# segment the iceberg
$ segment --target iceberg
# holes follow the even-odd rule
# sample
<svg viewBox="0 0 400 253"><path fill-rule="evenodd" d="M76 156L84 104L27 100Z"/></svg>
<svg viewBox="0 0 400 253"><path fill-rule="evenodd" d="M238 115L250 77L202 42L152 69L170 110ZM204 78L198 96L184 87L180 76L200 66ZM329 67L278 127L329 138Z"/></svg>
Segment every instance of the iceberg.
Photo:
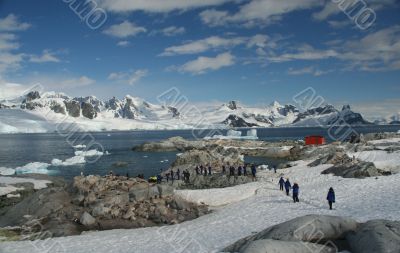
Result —
<svg viewBox="0 0 400 253"><path fill-rule="evenodd" d="M215 135L211 137L206 137L203 139L227 139L246 140L257 140L258 138L256 129L252 129L247 131L246 136L242 136L242 132L240 131L232 130L228 130L227 135Z"/></svg>

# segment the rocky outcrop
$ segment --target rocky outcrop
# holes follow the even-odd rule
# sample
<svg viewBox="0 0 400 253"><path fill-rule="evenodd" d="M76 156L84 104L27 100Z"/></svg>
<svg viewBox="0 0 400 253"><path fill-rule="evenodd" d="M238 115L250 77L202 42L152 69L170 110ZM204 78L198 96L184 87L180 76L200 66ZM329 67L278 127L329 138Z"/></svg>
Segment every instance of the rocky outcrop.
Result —
<svg viewBox="0 0 400 253"><path fill-rule="evenodd" d="M66 114L65 107L64 107L61 105L57 103L52 103L52 106L51 104L50 109L56 113L64 114L64 115Z"/></svg>
<svg viewBox="0 0 400 253"><path fill-rule="evenodd" d="M356 163L344 164L340 165L336 165L328 169L323 171L322 174L332 174L336 176L340 176L346 178L359 178L374 177L391 175L391 172L387 172L376 168L374 164L369 162L358 162Z"/></svg>
<svg viewBox="0 0 400 253"><path fill-rule="evenodd" d="M179 189L206 189L225 188L248 183L252 182L252 178L249 176L232 176L230 177L226 175L216 174L214 174L211 176L195 175L194 171L191 177L190 181L186 183L179 186Z"/></svg>
<svg viewBox="0 0 400 253"><path fill-rule="evenodd" d="M256 251L245 251L248 249L250 250L252 243L261 240L269 240L258 244L261 247L270 247L274 248L275 242L270 240L276 240L283 242L302 242L315 243L315 242L323 244L330 241L344 240L347 233L356 230L358 225L356 221L349 218L330 216L308 215L309 216L300 217L272 227L254 235L243 239L225 249L224 252L258 252ZM281 249L271 252L288 252ZM288 247L294 244L288 243ZM287 246L281 245L283 247Z"/></svg>
<svg viewBox="0 0 400 253"><path fill-rule="evenodd" d="M236 115L231 114L222 122L221 123L230 127L238 128L245 127L257 127L258 125L253 123L249 123L244 120L243 118L239 117Z"/></svg>
<svg viewBox="0 0 400 253"><path fill-rule="evenodd" d="M69 116L74 117L79 117L81 114L81 110L80 103L76 101L72 100L68 101L64 101L65 106Z"/></svg>
<svg viewBox="0 0 400 253"><path fill-rule="evenodd" d="M400 252L400 222L398 221L374 220L360 225L356 232L350 233L346 237L351 249L351 252L356 253L395 253Z"/></svg>
<svg viewBox="0 0 400 253"><path fill-rule="evenodd" d="M227 105L227 107L231 110L237 110L238 108L237 102L235 101L229 101Z"/></svg>
<svg viewBox="0 0 400 253"><path fill-rule="evenodd" d="M39 92L37 91L32 91L27 94L25 99L24 102L29 102L40 98L41 97Z"/></svg>
<svg viewBox="0 0 400 253"><path fill-rule="evenodd" d="M87 118L89 119L93 119L97 117L97 112L92 104L85 102L83 102L81 106L82 110L82 115Z"/></svg>
<svg viewBox="0 0 400 253"><path fill-rule="evenodd" d="M180 113L177 108L173 107L168 107L169 112L173 115L174 118L176 118L180 117Z"/></svg>
<svg viewBox="0 0 400 253"><path fill-rule="evenodd" d="M270 252L279 253L308 253L312 252L325 253L335 253L337 252L335 248L330 247L313 243L303 242L290 242L275 240L265 239L267 240L259 240L252 242L244 249L239 252L244 253L266 253Z"/></svg>

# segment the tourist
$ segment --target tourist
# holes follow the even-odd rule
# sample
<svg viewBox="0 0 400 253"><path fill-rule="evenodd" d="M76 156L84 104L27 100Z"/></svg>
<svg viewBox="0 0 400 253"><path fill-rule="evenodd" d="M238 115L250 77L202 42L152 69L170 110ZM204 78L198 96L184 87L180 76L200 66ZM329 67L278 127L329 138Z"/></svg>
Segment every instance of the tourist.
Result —
<svg viewBox="0 0 400 253"><path fill-rule="evenodd" d="M296 203L299 202L299 197L298 199L299 193L299 185L296 183L295 182L292 188L293 197L293 201Z"/></svg>
<svg viewBox="0 0 400 253"><path fill-rule="evenodd" d="M274 173L277 173L277 166L275 164L273 167Z"/></svg>
<svg viewBox="0 0 400 253"><path fill-rule="evenodd" d="M256 180L256 176L257 170L255 165L253 164L251 167L251 171L253 179L254 182Z"/></svg>
<svg viewBox="0 0 400 253"><path fill-rule="evenodd" d="M200 174L203 175L204 168L203 165L200 165Z"/></svg>
<svg viewBox="0 0 400 253"><path fill-rule="evenodd" d="M200 174L199 167L200 166L196 166L195 171L196 171L196 175L199 175Z"/></svg>
<svg viewBox="0 0 400 253"><path fill-rule="evenodd" d="M222 167L222 174L225 175L226 173L226 167L224 164Z"/></svg>
<svg viewBox="0 0 400 253"><path fill-rule="evenodd" d="M234 176L235 174L234 170L235 172L235 168L232 166L231 165L229 169L230 171L230 176Z"/></svg>
<svg viewBox="0 0 400 253"><path fill-rule="evenodd" d="M284 189L285 181L283 177L281 177L279 181L280 189L282 192Z"/></svg>
<svg viewBox="0 0 400 253"><path fill-rule="evenodd" d="M329 204L330 210L334 209L332 207L333 203L335 203L335 193L333 188L331 187L328 192L327 199Z"/></svg>
<svg viewBox="0 0 400 253"><path fill-rule="evenodd" d="M190 173L187 169L186 171L186 182L189 183L190 181Z"/></svg>
<svg viewBox="0 0 400 253"><path fill-rule="evenodd" d="M238 168L238 176L242 176L242 168L240 165Z"/></svg>
<svg viewBox="0 0 400 253"><path fill-rule="evenodd" d="M247 167L245 164L243 167L243 175L246 176L247 176Z"/></svg>
<svg viewBox="0 0 400 253"><path fill-rule="evenodd" d="M166 178L168 184L170 177L170 173L166 173Z"/></svg>
<svg viewBox="0 0 400 253"><path fill-rule="evenodd" d="M289 192L291 188L292 187L290 182L288 178L285 183L285 188L287 196L289 196Z"/></svg>
<svg viewBox="0 0 400 253"><path fill-rule="evenodd" d="M157 184L161 184L162 180L162 177L159 173L157 176Z"/></svg>
<svg viewBox="0 0 400 253"><path fill-rule="evenodd" d="M180 175L181 173L179 167L176 173L177 178L178 182L180 179Z"/></svg>
<svg viewBox="0 0 400 253"><path fill-rule="evenodd" d="M212 168L210 164L208 167L208 175L211 176L212 174Z"/></svg>
<svg viewBox="0 0 400 253"><path fill-rule="evenodd" d="M173 183L175 178L174 177L174 171L172 170L171 169L170 174L172 183Z"/></svg>

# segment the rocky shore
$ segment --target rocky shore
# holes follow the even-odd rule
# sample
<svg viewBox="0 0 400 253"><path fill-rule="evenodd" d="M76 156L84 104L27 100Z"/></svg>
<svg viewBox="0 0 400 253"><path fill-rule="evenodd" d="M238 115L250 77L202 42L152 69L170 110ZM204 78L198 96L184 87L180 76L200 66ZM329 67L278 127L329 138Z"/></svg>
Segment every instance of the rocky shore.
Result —
<svg viewBox="0 0 400 253"><path fill-rule="evenodd" d="M38 239L34 236L41 231L46 231L49 237L56 237L78 235L85 231L135 228L175 224L200 217L208 212L207 206L194 204L186 201L174 194L174 188L166 184L158 185L136 178L117 177L112 175L104 177L97 176L75 177L73 184L60 184L59 178L53 183L49 184L47 188L36 191L31 191L25 195L21 195L12 203L4 204L1 209L0 226L4 228L8 227L11 229L1 229L0 235L6 233L14 239L20 240L29 239ZM46 178L53 182L51 177Z"/></svg>

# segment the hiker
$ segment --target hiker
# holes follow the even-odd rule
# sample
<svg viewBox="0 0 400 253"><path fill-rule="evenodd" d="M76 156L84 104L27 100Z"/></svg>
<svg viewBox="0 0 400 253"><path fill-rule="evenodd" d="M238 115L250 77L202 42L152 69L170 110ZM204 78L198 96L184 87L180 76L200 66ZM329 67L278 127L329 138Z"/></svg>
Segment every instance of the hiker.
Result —
<svg viewBox="0 0 400 253"><path fill-rule="evenodd" d="M256 171L256 166L253 164L251 167L251 171L253 179L254 182L256 179L256 175L257 169Z"/></svg>
<svg viewBox="0 0 400 253"><path fill-rule="evenodd" d="M208 175L211 176L212 174L212 168L210 164L208 167Z"/></svg>
<svg viewBox="0 0 400 253"><path fill-rule="evenodd" d="M166 173L166 178L168 184L170 177L170 173Z"/></svg>
<svg viewBox="0 0 400 253"><path fill-rule="evenodd" d="M335 203L335 193L333 188L331 187L328 192L327 199L329 204L330 210L334 209L332 207L333 203Z"/></svg>
<svg viewBox="0 0 400 253"><path fill-rule="evenodd" d="M162 180L162 177L159 173L157 176L157 184L161 184Z"/></svg>
<svg viewBox="0 0 400 253"><path fill-rule="evenodd" d="M242 176L242 168L240 165L238 168L238 176Z"/></svg>
<svg viewBox="0 0 400 253"><path fill-rule="evenodd" d="M299 197L298 199L299 193L299 185L296 183L295 182L292 188L293 197L293 201L296 203L299 202Z"/></svg>
<svg viewBox="0 0 400 253"><path fill-rule="evenodd" d="M171 169L170 174L172 183L173 183L175 178L174 177L174 171L172 170Z"/></svg>
<svg viewBox="0 0 400 253"><path fill-rule="evenodd" d="M226 173L226 168L224 164L222 167L222 174L225 175Z"/></svg>
<svg viewBox="0 0 400 253"><path fill-rule="evenodd" d="M204 168L203 165L200 165L200 174L203 175Z"/></svg>
<svg viewBox="0 0 400 253"><path fill-rule="evenodd" d="M281 177L279 181L280 189L282 192L284 189L285 181L283 177Z"/></svg>
<svg viewBox="0 0 400 253"><path fill-rule="evenodd" d="M199 166L196 166L195 171L196 171L196 175L197 175L201 174L199 172Z"/></svg>
<svg viewBox="0 0 400 253"><path fill-rule="evenodd" d="M187 169L186 172L186 182L190 182L190 173Z"/></svg>
<svg viewBox="0 0 400 253"><path fill-rule="evenodd" d="M289 192L291 188L292 187L290 182L288 178L285 183L285 188L287 196L289 196Z"/></svg>
<svg viewBox="0 0 400 253"><path fill-rule="evenodd" d="M176 173L177 179L179 182L180 178L180 173L181 175L180 170L179 168Z"/></svg>
<svg viewBox="0 0 400 253"><path fill-rule="evenodd" d="M233 166L230 166L229 171L230 169L230 176L234 176L234 170L235 170Z"/></svg>
<svg viewBox="0 0 400 253"><path fill-rule="evenodd" d="M243 175L246 176L247 176L247 167L245 164L243 167Z"/></svg>
<svg viewBox="0 0 400 253"><path fill-rule="evenodd" d="M277 172L277 166L274 165L273 168L275 175Z"/></svg>

